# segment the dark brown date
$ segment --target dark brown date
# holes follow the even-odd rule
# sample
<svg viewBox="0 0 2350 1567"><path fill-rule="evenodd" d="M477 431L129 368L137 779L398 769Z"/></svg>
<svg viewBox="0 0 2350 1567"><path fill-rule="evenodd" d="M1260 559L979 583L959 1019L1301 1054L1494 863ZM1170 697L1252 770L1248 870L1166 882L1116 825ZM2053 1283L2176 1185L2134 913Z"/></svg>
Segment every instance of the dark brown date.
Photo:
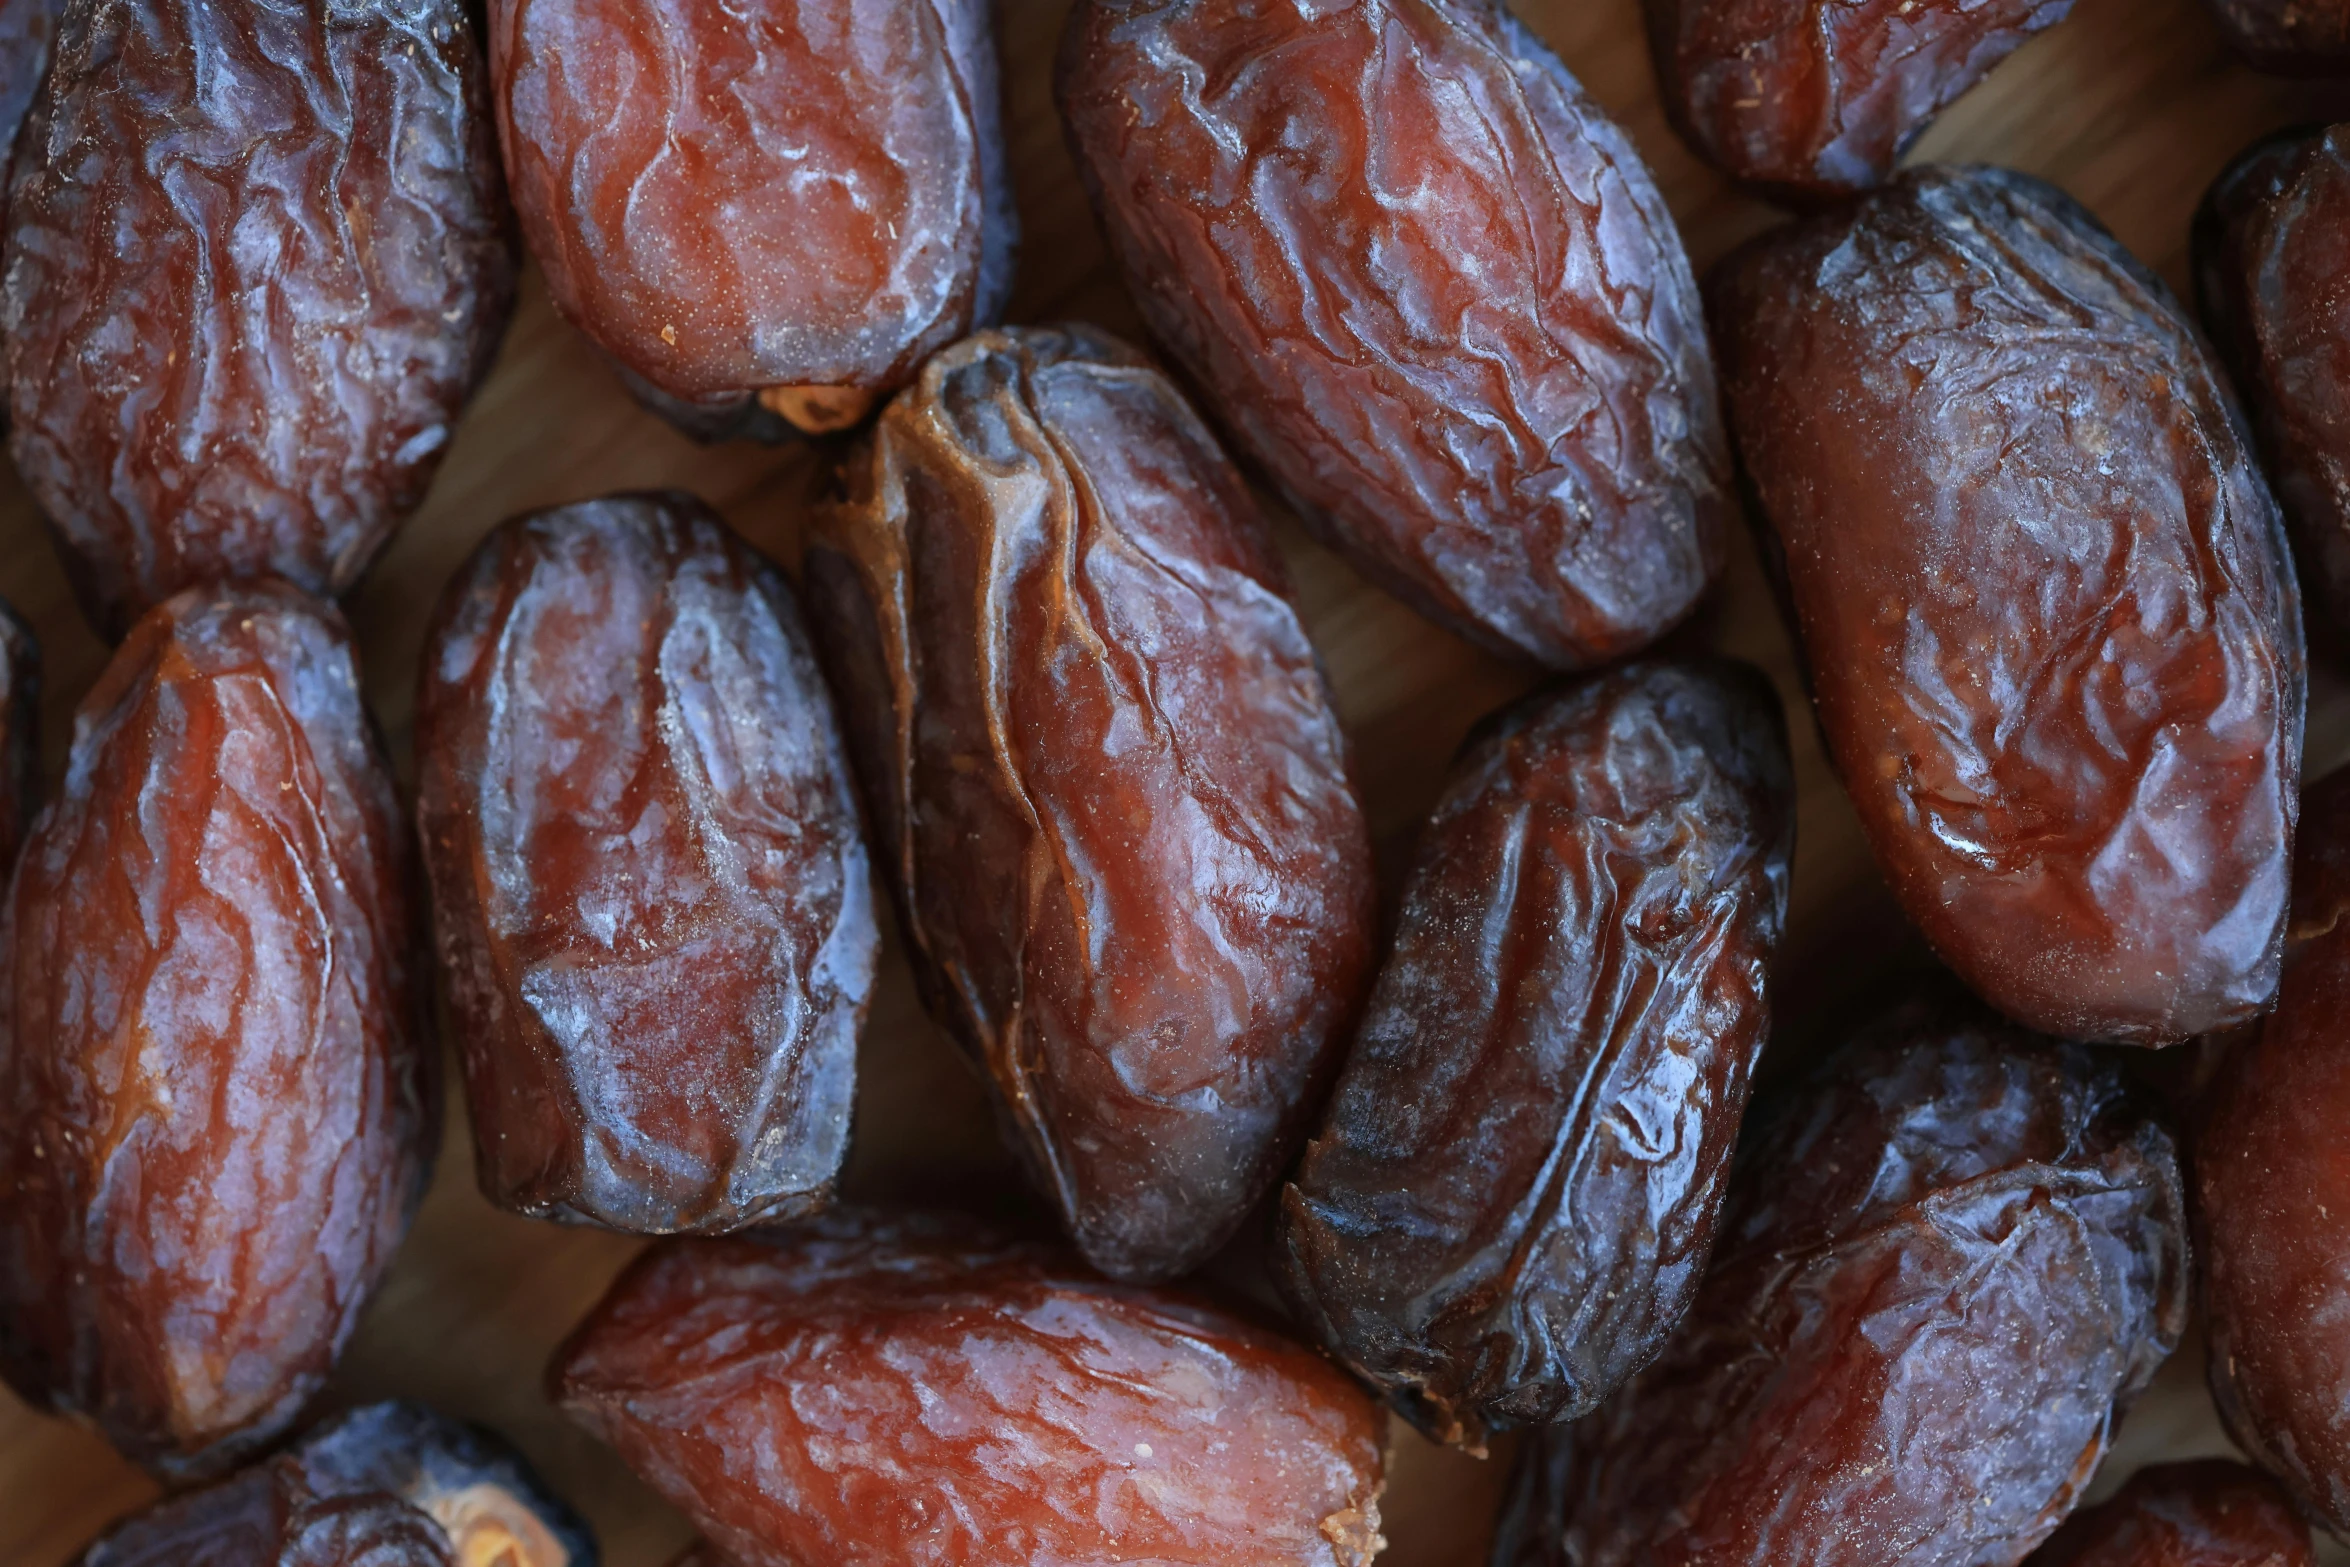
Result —
<svg viewBox="0 0 2350 1567"><path fill-rule="evenodd" d="M2043 183L2002 170L1924 168L1832 215L1770 232L1727 260L1709 284L1734 428L1790 602L1828 748L1892 890L1947 963L1996 1006L2029 1026L2068 1037L2165 1044L2256 1016L2275 994L2301 747L2305 677L2298 598L2276 508L2198 338L2162 285L2072 201Z"/></svg>
<svg viewBox="0 0 2350 1567"><path fill-rule="evenodd" d="M2277 74L2303 76L2350 75L2350 0L2209 0L2210 7L2231 47L2258 69Z"/></svg>
<svg viewBox="0 0 2350 1567"><path fill-rule="evenodd" d="M2117 1414L2177 1343L2188 1309L2188 1260L2179 1172L2171 1138L2085 1050L2035 1040L2003 1025L1945 1020L1911 1009L1880 1022L1816 1077L1764 1110L1741 1150L1719 1251L1681 1331L1661 1358L1585 1421L1549 1430L1526 1447L1492 1558L1497 1567L1877 1567L2013 1567L2070 1512L2105 1451Z"/></svg>
<svg viewBox="0 0 2350 1567"><path fill-rule="evenodd" d="M1108 1283L1055 1250L1004 1242L956 1218L892 1219L847 1211L801 1229L719 1240L664 1242L639 1259L559 1354L552 1377L555 1398L670 1500L738 1567L875 1560L915 1567L985 1567L1002 1562L1215 1564L1219 1567L1366 1567L1377 1550L1383 1424L1371 1400L1321 1357L1181 1295Z"/></svg>
<svg viewBox="0 0 2350 1567"><path fill-rule="evenodd" d="M1754 1061L1770 1031L1764 973L1784 921L1794 820L1793 784L1778 700L1760 673L1743 664L1637 664L1535 696L1502 716L1467 751L1423 836L1395 940L1324 1124L1285 1195L1281 1248L1286 1284L1305 1321L1358 1372L1436 1439L1482 1448L1488 1430L1577 1418L1660 1351L1703 1274Z"/></svg>
<svg viewBox="0 0 2350 1567"><path fill-rule="evenodd" d="M30 629L7 603L0 601L0 888L5 888L28 821L37 802L40 784L38 739L41 666L39 647Z"/></svg>
<svg viewBox="0 0 2350 1567"><path fill-rule="evenodd" d="M1087 328L986 332L934 358L846 468L847 499L815 520L808 551L809 606L827 647L889 880L928 1001L992 1078L1015 1142L1094 1266L1147 1281L1186 1271L1226 1239L1290 1161L1359 1006L1376 916L1368 841L1324 677L1289 600L1285 573L1237 475L1169 381L1126 348Z"/></svg>
<svg viewBox="0 0 2350 1567"><path fill-rule="evenodd" d="M805 430L853 425L936 349L997 317L1008 292L1015 223L1004 166L995 57L987 0L784 0L747 10L699 7L676 0L492 0L490 33L499 125L521 222L562 314L653 388L720 422L752 396Z"/></svg>
<svg viewBox="0 0 2350 1567"><path fill-rule="evenodd" d="M2276 1482L2254 1470L2228 1461L2208 1460L2143 1468L2110 1500L2073 1516L2031 1560L2028 1567L2317 1567L2308 1529Z"/></svg>
<svg viewBox="0 0 2350 1567"><path fill-rule="evenodd" d="M2072 0L1644 0L1665 109L1677 129L1705 159L1732 176L1804 198L1830 197L1876 186L1891 176L1903 150L1932 120L2030 36L2064 19Z"/></svg>
<svg viewBox="0 0 2350 1567"><path fill-rule="evenodd" d="M17 135L46 69L62 0L0 0L0 157L12 151Z"/></svg>
<svg viewBox="0 0 2350 1567"><path fill-rule="evenodd" d="M319 1389L406 1229L428 1166L435 1104L412 1024L405 844L389 779L361 705L349 635L331 608L277 583L183 593L140 621L79 709L65 784L31 829L0 927L0 1374L30 1402L89 1418L120 1450L174 1481L216 1473L280 1436Z"/></svg>
<svg viewBox="0 0 2350 1567"><path fill-rule="evenodd" d="M838 727L787 585L698 500L674 493L616 497L525 515L495 530L445 589L427 643L416 710L420 833L431 878L440 971L464 1064L482 1188L495 1203L519 1211L644 1232L713 1231L807 1214L827 1201L848 1142L856 1053L879 953L869 870Z"/></svg>
<svg viewBox="0 0 2350 1567"><path fill-rule="evenodd" d="M1547 49L1495 0L1274 0L1240 9L1206 0L1082 0L1068 22L1056 85L1071 142L1122 272L1156 337L1205 389L1232 437L1357 568L1428 615L1505 654L1567 669L1605 662L1646 644L1688 614L1723 562L1730 468L1696 289L1672 219L1635 149Z"/></svg>

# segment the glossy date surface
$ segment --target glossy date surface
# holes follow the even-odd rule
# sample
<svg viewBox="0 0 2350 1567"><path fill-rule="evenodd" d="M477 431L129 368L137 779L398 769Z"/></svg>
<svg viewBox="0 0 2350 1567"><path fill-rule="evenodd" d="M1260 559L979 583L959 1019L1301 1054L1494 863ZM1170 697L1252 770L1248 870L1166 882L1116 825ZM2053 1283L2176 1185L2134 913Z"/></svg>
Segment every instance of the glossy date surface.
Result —
<svg viewBox="0 0 2350 1567"><path fill-rule="evenodd" d="M1770 232L1730 257L1709 281L1732 420L1807 663L1821 729L1877 859L1907 914L1968 984L2021 1023L2067 1037L2165 1044L2256 1016L2275 994L2307 683L2297 593L2277 511L2199 340L2161 284L2061 192L2025 176L1987 168L1926 168L1832 214Z"/></svg>
<svg viewBox="0 0 2350 1567"><path fill-rule="evenodd" d="M2256 68L2279 74L2321 76L2350 75L2350 0L2209 0L2209 5L2230 45Z"/></svg>
<svg viewBox="0 0 2350 1567"><path fill-rule="evenodd" d="M1286 1284L1304 1319L1345 1361L1437 1439L1481 1447L1488 1430L1580 1417L1661 1349L1704 1272L1753 1063L1770 1031L1765 971L1784 922L1794 822L1793 782L1776 694L1750 665L1639 663L1540 693L1502 715L1467 750L1423 834L1395 939L1325 1121L1286 1193L1280 1251Z"/></svg>
<svg viewBox="0 0 2350 1567"><path fill-rule="evenodd" d="M2274 1480L2243 1465L2218 1459L2151 1466L2140 1470L2108 1501L2074 1515L2030 1561L2027 1567L2317 1567L2308 1528Z"/></svg>

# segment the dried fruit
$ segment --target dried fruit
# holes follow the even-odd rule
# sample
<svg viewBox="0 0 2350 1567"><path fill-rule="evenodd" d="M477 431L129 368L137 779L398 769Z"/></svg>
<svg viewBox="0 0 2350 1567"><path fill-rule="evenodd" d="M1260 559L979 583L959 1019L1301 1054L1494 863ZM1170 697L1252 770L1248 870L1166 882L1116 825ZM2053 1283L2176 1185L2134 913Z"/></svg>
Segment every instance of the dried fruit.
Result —
<svg viewBox="0 0 2350 1567"><path fill-rule="evenodd" d="M46 69L61 0L0 0L0 153L12 149L28 109Z"/></svg>
<svg viewBox="0 0 2350 1567"><path fill-rule="evenodd" d="M1945 109L2032 35L2065 19L2072 0L1644 0L1666 111L1684 138L1708 161L1733 176L1807 199L1849 193L1879 184L1891 175L1904 149Z"/></svg>
<svg viewBox="0 0 2350 1567"><path fill-rule="evenodd" d="M2043 183L1998 169L1919 169L1844 210L1767 234L1730 258L1709 284L1734 427L1782 571L1829 750L1900 904L1951 966L1991 1002L2029 1026L2072 1037L2164 1044L2256 1016L2274 996L2295 808L2306 678L2297 595L2276 509L2198 339L2164 289L2079 207Z"/></svg>
<svg viewBox="0 0 2350 1567"><path fill-rule="evenodd" d="M847 466L847 499L815 520L808 549L809 606L826 646L890 882L929 1003L992 1076L1017 1145L1095 1266L1130 1279L1171 1277L1220 1245L1289 1162L1356 1010L1369 959L1375 899L1367 837L1323 675L1289 601L1285 575L1240 481L1169 381L1120 344L1085 328L984 333L933 359Z"/></svg>
<svg viewBox="0 0 2350 1567"><path fill-rule="evenodd" d="M2099 1464L2118 1413L2178 1342L2189 1304L2182 1190L2171 1139L2118 1080L2080 1048L2037 1041L2004 1026L1939 1018L1910 1008L1879 1023L1807 1085L1762 1111L1741 1150L1719 1250L1682 1330L1663 1356L1590 1417L1527 1444L1492 1558L1497 1567L1704 1567L1902 1563L1906 1567L2013 1567L2065 1517Z"/></svg>
<svg viewBox="0 0 2350 1567"><path fill-rule="evenodd" d="M110 632L182 587L272 572L320 594L348 590L430 483L465 398L488 366L512 303L514 259L473 33L460 0L348 0L331 6L240 0L158 9L124 0L70 0L60 21L53 66L26 122L10 200L4 307L15 463L55 528L86 610Z"/></svg>
<svg viewBox="0 0 2350 1567"><path fill-rule="evenodd" d="M699 9L666 0L494 0L489 33L498 117L517 209L559 310L630 371L721 424L752 395L804 430L849 426L941 346L998 317L1008 291L1015 224L1004 165L994 50L986 0L784 0L752 10Z"/></svg>
<svg viewBox="0 0 2350 1567"><path fill-rule="evenodd" d="M1244 9L1192 0L1082 0L1068 22L1056 87L1077 159L1129 287L1157 338L1203 387L1235 439L1358 569L1427 614L1503 653L1565 668L1605 662L1648 643L1687 614L1722 564L1730 466L1696 291L1672 218L1632 145L1542 44L1493 0L1270 0Z"/></svg>
<svg viewBox="0 0 2350 1567"><path fill-rule="evenodd" d="M2233 1462L2206 1460L2140 1469L2114 1498L2072 1517L2030 1562L2030 1567L2317 1567L2308 1530L2276 1483L2254 1470Z"/></svg>
<svg viewBox="0 0 2350 1567"><path fill-rule="evenodd" d="M441 974L464 1060L482 1187L495 1203L520 1211L641 1231L718 1230L809 1213L826 1201L847 1146L856 1050L879 955L869 871L838 729L787 585L698 500L675 493L616 497L520 516L492 533L446 589L424 654L417 711L420 832L431 877Z"/></svg>
<svg viewBox="0 0 2350 1567"><path fill-rule="evenodd" d="M1753 1064L1770 1030L1764 973L1784 921L1794 820L1793 784L1777 698L1760 673L1743 664L1637 664L1535 696L1503 716L1467 751L1423 836L1395 942L1324 1124L1286 1194L1282 1246L1287 1285L1305 1320L1355 1369L1437 1439L1481 1447L1488 1430L1577 1418L1661 1350L1704 1271Z"/></svg>
<svg viewBox="0 0 2350 1567"><path fill-rule="evenodd" d="M2280 74L2320 76L2350 73L2350 0L2209 0L2229 45L2258 69Z"/></svg>
<svg viewBox="0 0 2350 1567"><path fill-rule="evenodd" d="M0 889L4 889L39 793L38 733L41 666L39 648L30 629L6 603L0 601Z"/></svg>
<svg viewBox="0 0 2350 1567"><path fill-rule="evenodd" d="M1320 1357L1180 1295L1108 1283L1053 1250L1005 1242L962 1220L839 1213L802 1230L659 1245L639 1260L559 1354L552 1378L556 1399L675 1504L739 1567L784 1567L854 1559L940 1567L1006 1562L1149 1562L1220 1567L1363 1567L1377 1550L1382 1424L1370 1399Z"/></svg>
<svg viewBox="0 0 2350 1567"><path fill-rule="evenodd" d="M143 618L80 707L65 782L28 837L0 928L0 1369L28 1401L88 1417L125 1453L175 1481L218 1472L282 1434L318 1390L406 1229L429 1163L434 1101L412 1027L405 845L389 780L361 704L349 636L332 609L278 583L183 593Z"/></svg>

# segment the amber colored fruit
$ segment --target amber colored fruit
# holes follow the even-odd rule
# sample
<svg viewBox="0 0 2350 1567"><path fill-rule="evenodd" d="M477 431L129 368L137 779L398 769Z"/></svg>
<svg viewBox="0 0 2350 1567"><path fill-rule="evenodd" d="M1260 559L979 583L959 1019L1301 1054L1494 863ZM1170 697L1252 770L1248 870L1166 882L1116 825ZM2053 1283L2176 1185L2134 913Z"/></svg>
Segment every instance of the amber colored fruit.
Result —
<svg viewBox="0 0 2350 1567"><path fill-rule="evenodd" d="M2218 1459L2160 1465L2140 1470L2107 1502L2074 1515L2030 1561L2029 1567L2317 1567L2308 1528L2274 1480L2242 1465Z"/></svg>
<svg viewBox="0 0 2350 1567"><path fill-rule="evenodd" d="M430 1075L412 1029L406 847L391 785L361 703L349 635L331 608L277 583L183 593L140 621L79 709L65 783L32 827L0 927L0 1374L30 1402L89 1418L122 1451L174 1481L218 1472L282 1434L319 1389L406 1229L425 1175L434 1128Z"/></svg>
<svg viewBox="0 0 2350 1567"><path fill-rule="evenodd" d="M560 311L654 389L718 418L755 394L790 421L812 431L842 428L911 377L926 356L998 315L1008 290L1015 225L1004 162L995 53L987 0L780 0L732 10L665 0L492 0L489 32L498 120L518 214Z"/></svg>
<svg viewBox="0 0 2350 1567"><path fill-rule="evenodd" d="M271 572L320 594L346 591L427 489L467 395L488 366L511 306L515 264L476 44L461 0L350 0L332 5L236 0L156 7L125 0L70 0L60 20L52 68L26 122L8 212L4 318L14 461L55 530L86 610L110 633L182 587Z"/></svg>
<svg viewBox="0 0 2350 1567"><path fill-rule="evenodd" d="M1681 1331L1663 1356L1590 1417L1527 1443L1492 1558L1497 1567L2012 1567L2057 1526L2092 1478L2120 1411L2177 1343L2188 1311L2188 1258L2179 1171L2170 1135L2083 1048L2040 1041L2004 1025L1936 1017L1913 1007L1878 1023L1812 1079L1761 1110L1740 1154L1718 1253Z"/></svg>
<svg viewBox="0 0 2350 1567"><path fill-rule="evenodd" d="M1904 149L1934 118L2032 35L2064 19L2074 0L1644 0L1665 109L1679 131L1704 158L1730 175L1802 198L1823 198L1866 189L1889 178Z"/></svg>
<svg viewBox="0 0 2350 1567"><path fill-rule="evenodd" d="M1975 990L2026 1025L2069 1037L2165 1044L2254 1017L2275 994L2296 799L2306 677L2298 599L2276 507L2241 438L2242 424L2195 334L2161 284L2060 191L2006 170L1927 168L1830 215L1770 232L1729 258L1709 282L1733 424L1805 655L1822 732L1880 866L1909 917Z"/></svg>
<svg viewBox="0 0 2350 1567"><path fill-rule="evenodd" d="M1285 1168L1332 1073L1367 977L1376 910L1369 846L1325 680L1289 599L1284 571L1238 477L1171 383L1129 350L1089 328L986 332L933 359L846 467L846 498L814 521L807 557L809 603L834 673L879 849L928 1001L993 1079L1015 1143L1095 1267L1142 1281L1184 1272L1224 1241Z"/></svg>
<svg viewBox="0 0 2350 1567"><path fill-rule="evenodd" d="M1467 749L1423 836L1396 937L1324 1124L1285 1195L1281 1248L1286 1286L1312 1330L1434 1438L1481 1448L1489 1430L1577 1418L1660 1351L1703 1275L1754 1061L1770 1032L1765 971L1784 923L1794 823L1793 784L1779 703L1767 681L1748 665L1639 663L1536 695L1500 717Z"/></svg>
<svg viewBox="0 0 2350 1567"><path fill-rule="evenodd" d="M1002 1563L1165 1563L1172 1567L1363 1567L1376 1552L1383 1424L1372 1401L1321 1357L1179 1294L1109 1283L1055 1250L1006 1242L959 1218L895 1218L848 1210L796 1231L658 1245L636 1263L559 1353L551 1379L556 1400L682 1511L738 1567L869 1561L908 1567L972 1567Z"/></svg>
<svg viewBox="0 0 2350 1567"><path fill-rule="evenodd" d="M454 1422L420 1405L402 1402L369 1405L344 1414L279 1456L206 1489L164 1502L113 1528L78 1559L78 1567L597 1567L599 1553L592 1534L568 1507L546 1490L522 1457L490 1432Z"/></svg>
<svg viewBox="0 0 2350 1567"><path fill-rule="evenodd" d="M2214 185L2196 222L2196 275L2203 316L2252 412L2266 464L2299 553L2305 585L2339 627L2350 628L2350 123L2327 130L2293 132L2262 142L2236 161Z"/></svg>
<svg viewBox="0 0 2350 1567"><path fill-rule="evenodd" d="M2350 0L2208 0L2231 47L2257 68L2280 75L2350 75Z"/></svg>
<svg viewBox="0 0 2350 1567"><path fill-rule="evenodd" d="M1696 289L1671 216L1630 141L1497 0L1271 0L1237 9L1222 0L1081 0L1067 24L1056 87L1072 146L1120 267L1154 334L1199 384L1234 439L1356 567L1425 613L1503 653L1569 669L1609 660L1648 643L1687 614L1722 564L1731 468Z"/></svg>
<svg viewBox="0 0 2350 1567"><path fill-rule="evenodd" d="M494 530L446 588L427 640L416 713L420 833L432 882L440 975L465 1068L481 1184L491 1200L518 1211L641 1231L718 1230L809 1213L826 1201L847 1146L858 1041L879 955L871 878L838 728L787 584L698 500L674 493L614 497L521 516Z"/></svg>
<svg viewBox="0 0 2350 1567"><path fill-rule="evenodd" d="M6 602L0 602L0 889L4 889L40 791L38 737L41 670L39 647L30 629Z"/></svg>

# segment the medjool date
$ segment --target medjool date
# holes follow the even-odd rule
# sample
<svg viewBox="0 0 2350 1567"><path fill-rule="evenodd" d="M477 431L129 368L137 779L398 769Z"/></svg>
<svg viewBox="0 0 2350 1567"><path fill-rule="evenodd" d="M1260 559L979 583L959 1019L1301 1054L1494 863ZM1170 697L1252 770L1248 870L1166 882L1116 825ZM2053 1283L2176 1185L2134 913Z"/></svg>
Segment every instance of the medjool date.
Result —
<svg viewBox="0 0 2350 1567"><path fill-rule="evenodd" d="M0 926L0 1372L30 1402L88 1417L121 1450L173 1480L215 1473L282 1434L321 1385L405 1231L425 1177L433 1127L425 1061L413 1037L403 839L389 779L362 709L349 637L332 610L279 583L183 593L143 618L81 706L64 785L30 832Z"/></svg>
<svg viewBox="0 0 2350 1567"><path fill-rule="evenodd" d="M0 156L11 152L28 109L46 69L61 0L0 0Z"/></svg>
<svg viewBox="0 0 2350 1567"><path fill-rule="evenodd" d="M1274 0L1242 9L1206 0L1082 0L1068 22L1056 85L1072 146L1125 278L1155 335L1210 395L1234 438L1357 568L1425 613L1503 653L1565 668L1605 662L1648 643L1688 613L1723 562L1730 468L1696 289L1670 215L1635 150L1548 50L1493 0Z"/></svg>
<svg viewBox="0 0 2350 1567"><path fill-rule="evenodd" d="M1734 428L1786 587L1828 749L1899 902L1949 964L1992 1003L2029 1026L2066 1036L2161 1045L2242 1021L2265 1009L2276 989L2306 683L2297 593L2274 502L2245 448L2238 415L2169 294L2081 209L2048 185L1998 169L1919 169L1842 211L1765 235L1726 261L1710 286Z"/></svg>
<svg viewBox="0 0 2350 1567"><path fill-rule="evenodd" d="M2209 0L2229 45L2259 70L2288 75L2350 74L2350 0Z"/></svg>
<svg viewBox="0 0 2350 1567"><path fill-rule="evenodd" d="M994 49L986 0L782 0L746 10L703 9L669 0L493 0L489 33L498 117L517 209L560 311L630 371L719 423L752 396L805 430L851 425L938 348L997 317L1009 289L1014 220L1003 159Z"/></svg>
<svg viewBox="0 0 2350 1567"><path fill-rule="evenodd" d="M30 629L6 603L0 601L0 888L4 888L39 792L38 739L40 664L39 648Z"/></svg>
<svg viewBox="0 0 2350 1567"><path fill-rule="evenodd" d="M2008 1028L1903 1011L1875 1026L1812 1082L1765 1110L1741 1150L1719 1251L1682 1329L1664 1355L1585 1421L1549 1430L1526 1447L1492 1558L1497 1567L1777 1567L1781 1564L2012 1567L2058 1525L2090 1481L2122 1407L2177 1344L2187 1311L2187 1254L2180 1180L2171 1138L2081 1047L2037 1042Z"/></svg>
<svg viewBox="0 0 2350 1567"><path fill-rule="evenodd" d="M2317 1567L2308 1530L2276 1483L2250 1468L2226 1461L2207 1460L2142 1468L2111 1500L2073 1516L2030 1562L2029 1567Z"/></svg>
<svg viewBox="0 0 2350 1567"><path fill-rule="evenodd" d="M848 466L846 499L815 520L807 554L811 612L824 635L881 852L929 1003L991 1075L1017 1145L1093 1265L1125 1278L1171 1277L1220 1245L1288 1163L1358 1007L1375 917L1368 841L1323 674L1289 601L1284 572L1237 476L1168 381L1125 348L1090 329L985 333L933 359Z"/></svg>
<svg viewBox="0 0 2350 1567"><path fill-rule="evenodd" d="M962 1221L837 1214L800 1231L661 1244L637 1262L557 1356L555 1398L684 1512L738 1567L783 1567L855 1559L943 1567L1013 1562L1214 1562L1219 1567L1365 1567L1377 1550L1382 1424L1370 1399L1320 1357L1180 1295L1108 1283L1053 1250L1004 1242Z"/></svg>
<svg viewBox="0 0 2350 1567"><path fill-rule="evenodd" d="M110 631L183 587L270 572L326 595L349 589L431 481L466 396L488 366L512 303L514 261L475 42L460 0L229 0L159 8L122 0L71 0L61 18L52 67L25 125L10 198L4 302L13 456L57 534L86 609Z"/></svg>
<svg viewBox="0 0 2350 1567"><path fill-rule="evenodd" d="M1742 664L1637 664L1535 697L1508 713L1468 750L1425 832L1395 941L1325 1122L1285 1196L1282 1248L1288 1286L1304 1317L1353 1368L1438 1439L1480 1447L1489 1429L1579 1417L1662 1348L1703 1273L1752 1066L1769 1032L1765 969L1785 919L1794 793L1778 701L1761 674Z"/></svg>
<svg viewBox="0 0 2350 1567"><path fill-rule="evenodd" d="M669 494L614 497L520 517L495 530L448 586L427 641L417 709L420 832L431 877L440 967L465 1066L482 1187L495 1203L523 1212L646 1231L715 1230L808 1213L826 1201L847 1145L857 1048L879 950L868 868L838 729L787 585L698 500Z"/></svg>

